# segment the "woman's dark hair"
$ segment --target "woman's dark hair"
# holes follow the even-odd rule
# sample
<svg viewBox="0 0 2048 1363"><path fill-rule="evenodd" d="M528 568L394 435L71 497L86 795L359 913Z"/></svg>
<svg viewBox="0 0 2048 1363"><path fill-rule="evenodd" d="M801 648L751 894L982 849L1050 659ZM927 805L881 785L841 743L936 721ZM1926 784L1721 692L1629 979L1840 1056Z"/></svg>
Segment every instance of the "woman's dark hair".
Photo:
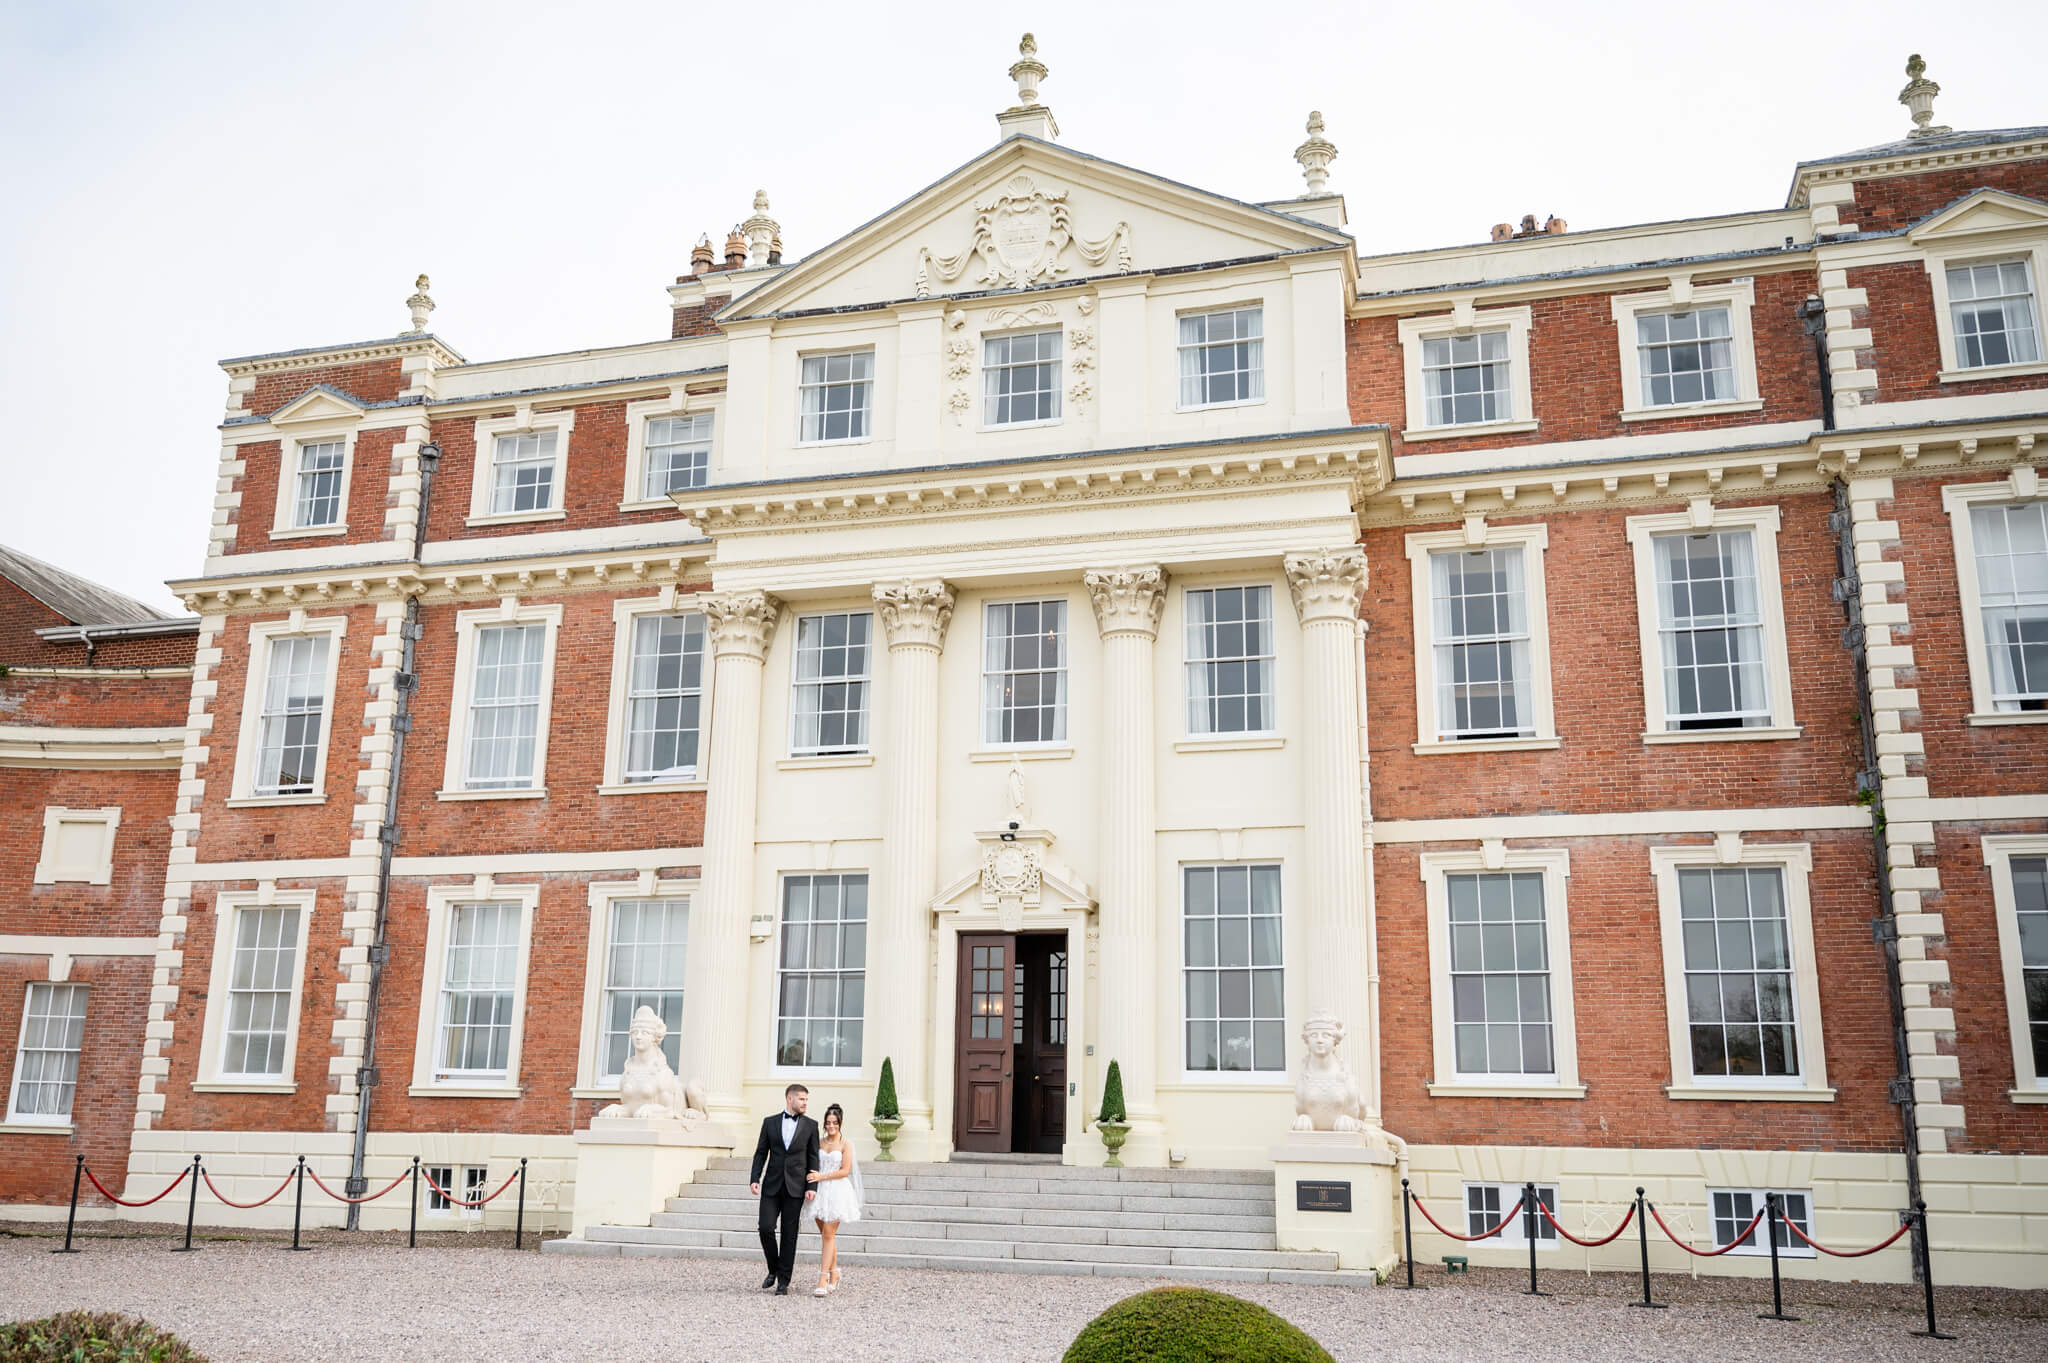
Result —
<svg viewBox="0 0 2048 1363"><path fill-rule="evenodd" d="M825 1120L837 1119L842 1130L844 1125L844 1113L841 1105L835 1102L829 1105L824 1114Z"/></svg>

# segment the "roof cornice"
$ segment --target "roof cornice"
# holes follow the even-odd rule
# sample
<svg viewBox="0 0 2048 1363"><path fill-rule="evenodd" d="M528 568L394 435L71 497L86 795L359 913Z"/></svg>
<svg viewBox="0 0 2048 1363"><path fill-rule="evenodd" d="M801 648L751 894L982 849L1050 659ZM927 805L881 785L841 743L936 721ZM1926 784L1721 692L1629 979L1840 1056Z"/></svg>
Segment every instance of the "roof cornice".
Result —
<svg viewBox="0 0 2048 1363"><path fill-rule="evenodd" d="M462 366L468 362L456 351L433 335L406 335L393 338L223 359L218 364L231 378L388 359L427 356L438 366Z"/></svg>
<svg viewBox="0 0 2048 1363"><path fill-rule="evenodd" d="M2005 142L1985 142L1972 145L1905 145L1875 149L1867 154L1852 154L1847 158L1801 163L1797 168L1787 198L1787 208L1806 208L1811 189L1822 184L1896 177L2003 162L2048 157L2048 133L2030 128L2027 136Z"/></svg>

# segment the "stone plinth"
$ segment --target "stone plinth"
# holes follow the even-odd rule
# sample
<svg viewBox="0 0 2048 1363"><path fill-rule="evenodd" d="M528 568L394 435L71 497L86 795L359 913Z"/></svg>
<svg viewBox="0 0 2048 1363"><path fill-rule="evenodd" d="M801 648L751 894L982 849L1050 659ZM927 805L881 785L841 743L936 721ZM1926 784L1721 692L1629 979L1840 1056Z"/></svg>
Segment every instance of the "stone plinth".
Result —
<svg viewBox="0 0 2048 1363"><path fill-rule="evenodd" d="M1269 1148L1274 1165L1276 1241L1281 1250L1332 1252L1338 1255L1340 1268L1388 1273L1396 1261L1397 1174L1395 1154L1372 1132L1293 1132L1284 1144ZM1350 1211L1298 1210L1297 1185L1303 1183L1349 1183Z"/></svg>
<svg viewBox="0 0 2048 1363"><path fill-rule="evenodd" d="M734 1149L731 1130L721 1123L686 1123L674 1118L599 1118L586 1130L574 1133L577 1147L576 1194L571 1234L580 1239L590 1225L648 1226L688 1179Z"/></svg>

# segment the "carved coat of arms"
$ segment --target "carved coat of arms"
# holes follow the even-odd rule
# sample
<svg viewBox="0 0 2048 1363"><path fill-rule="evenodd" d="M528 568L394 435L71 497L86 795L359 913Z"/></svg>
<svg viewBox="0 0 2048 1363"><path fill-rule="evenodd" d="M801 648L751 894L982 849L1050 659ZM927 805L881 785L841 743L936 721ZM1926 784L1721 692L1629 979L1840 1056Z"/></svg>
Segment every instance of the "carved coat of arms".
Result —
<svg viewBox="0 0 2048 1363"><path fill-rule="evenodd" d="M1011 176L1000 192L977 203L973 243L957 255L939 257L928 248L921 249L916 284L917 296L929 296L933 279L947 283L959 278L972 261L980 261L979 285L992 288L1017 288L1054 280L1068 269L1063 257L1070 246L1091 266L1113 262L1117 271L1126 272L1132 267L1128 222L1118 221L1108 236L1094 241L1075 235L1065 190L1042 189L1028 174Z"/></svg>

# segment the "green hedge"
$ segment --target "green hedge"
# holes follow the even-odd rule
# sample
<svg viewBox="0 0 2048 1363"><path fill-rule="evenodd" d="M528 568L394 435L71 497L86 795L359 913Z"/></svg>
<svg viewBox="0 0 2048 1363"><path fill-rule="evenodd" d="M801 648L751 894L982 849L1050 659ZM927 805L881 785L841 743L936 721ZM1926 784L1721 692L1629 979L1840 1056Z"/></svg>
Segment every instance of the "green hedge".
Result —
<svg viewBox="0 0 2048 1363"><path fill-rule="evenodd" d="M1301 1330L1264 1308L1234 1296L1198 1288L1167 1287L1136 1294L1111 1306L1082 1330L1065 1354L1063 1363L1333 1363L1332 1356Z"/></svg>
<svg viewBox="0 0 2048 1363"><path fill-rule="evenodd" d="M12 1363L207 1363L204 1358L175 1337L138 1318L121 1314L73 1311L37 1320L0 1324L0 1358Z"/></svg>

